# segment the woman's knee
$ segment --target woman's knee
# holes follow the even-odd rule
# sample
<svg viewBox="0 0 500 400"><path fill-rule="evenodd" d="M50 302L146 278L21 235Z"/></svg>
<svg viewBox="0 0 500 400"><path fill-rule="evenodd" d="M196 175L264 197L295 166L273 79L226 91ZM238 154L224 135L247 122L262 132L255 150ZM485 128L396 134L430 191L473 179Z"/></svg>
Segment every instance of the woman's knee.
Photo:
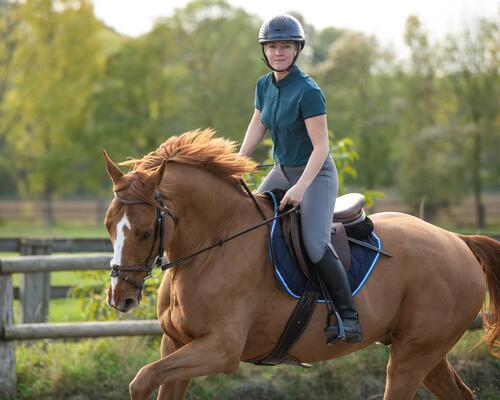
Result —
<svg viewBox="0 0 500 400"><path fill-rule="evenodd" d="M316 263L320 261L323 257L327 248L328 244L324 240L316 239L317 240L312 239L304 238L304 245L309 258L311 262Z"/></svg>

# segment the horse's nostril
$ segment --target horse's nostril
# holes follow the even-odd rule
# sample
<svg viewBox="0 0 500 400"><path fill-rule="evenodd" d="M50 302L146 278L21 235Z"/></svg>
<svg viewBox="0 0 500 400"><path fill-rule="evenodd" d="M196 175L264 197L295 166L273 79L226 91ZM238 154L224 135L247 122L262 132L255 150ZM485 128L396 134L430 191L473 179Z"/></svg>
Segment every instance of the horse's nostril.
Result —
<svg viewBox="0 0 500 400"><path fill-rule="evenodd" d="M126 299L120 303L117 309L122 312L127 312L132 308L134 308L138 304L136 300L133 298L128 298Z"/></svg>
<svg viewBox="0 0 500 400"><path fill-rule="evenodd" d="M127 309L127 310L135 306L136 302L135 300L131 298L127 298L125 301L125 309Z"/></svg>

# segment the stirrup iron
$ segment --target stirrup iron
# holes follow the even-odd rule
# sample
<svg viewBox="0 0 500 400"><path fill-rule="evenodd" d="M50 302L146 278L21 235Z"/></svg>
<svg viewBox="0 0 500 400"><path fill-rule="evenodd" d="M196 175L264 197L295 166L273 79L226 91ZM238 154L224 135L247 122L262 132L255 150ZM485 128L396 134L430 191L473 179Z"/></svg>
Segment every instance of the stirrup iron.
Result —
<svg viewBox="0 0 500 400"><path fill-rule="evenodd" d="M327 341L327 345L331 345L346 341L346 336L345 332L344 325L340 316L336 310L333 310L327 314L327 318L326 325L324 332ZM331 325L331 316L334 315L336 319L337 323L337 327ZM339 331L336 337L330 337L330 333Z"/></svg>

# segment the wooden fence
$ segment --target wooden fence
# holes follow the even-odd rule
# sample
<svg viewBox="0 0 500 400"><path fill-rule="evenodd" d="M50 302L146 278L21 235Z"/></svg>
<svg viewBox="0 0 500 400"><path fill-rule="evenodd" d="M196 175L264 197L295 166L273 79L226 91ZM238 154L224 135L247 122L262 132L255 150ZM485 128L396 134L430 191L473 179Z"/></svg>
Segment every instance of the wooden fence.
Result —
<svg viewBox="0 0 500 400"><path fill-rule="evenodd" d="M161 329L157 320L140 320L68 323L47 323L48 309L48 303L50 296L50 272L55 271L94 270L109 270L111 255L72 255L68 256L38 255L33 254L50 252L51 242L47 240L26 240L21 244L20 249L23 254L30 254L18 257L0 258L0 398L9 397L14 397L16 392L15 341L25 340L48 339L83 338L114 336L161 335ZM22 323L13 324L13 307L14 293L12 279L12 273L22 273L19 291L21 317Z"/></svg>
<svg viewBox="0 0 500 400"><path fill-rule="evenodd" d="M45 339L86 338L112 336L161 335L161 329L157 320L120 321L65 323L47 323L48 303L50 296L50 271L98 270L109 270L111 255L72 255L62 256L46 255L51 252L52 244L51 240L24 240L19 243L19 248L24 255L19 257L0 258L0 398L7 397L14 397L16 392L15 341ZM23 273L19 290L19 296L21 304L22 323L13 324L13 305L14 293L12 281L12 273ZM483 323L479 315L469 329L480 329Z"/></svg>

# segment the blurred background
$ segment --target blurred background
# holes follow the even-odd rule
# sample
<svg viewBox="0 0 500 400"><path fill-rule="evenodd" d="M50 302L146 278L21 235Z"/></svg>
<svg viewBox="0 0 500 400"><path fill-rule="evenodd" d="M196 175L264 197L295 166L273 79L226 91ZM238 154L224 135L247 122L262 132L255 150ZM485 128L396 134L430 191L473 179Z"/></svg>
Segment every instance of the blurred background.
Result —
<svg viewBox="0 0 500 400"><path fill-rule="evenodd" d="M108 271L86 271L89 261L79 253L112 251L101 221L113 193L100 150L106 149L116 162L145 155L170 137L193 129L209 127L240 144L252 114L256 80L267 72L256 37L263 20L279 13L292 13L302 22L306 32L306 46L297 64L317 81L326 95L332 152L338 167L342 193L356 191L367 194L370 212L390 210L408 212L452 231L500 236L500 0L367 0L333 1L153 0L0 0L0 257L76 253L78 268L51 273L13 274L13 322L71 322L155 318L156 290L161 276L148 281L141 307L123 316L106 306L104 290L109 283ZM127 399L128 384L142 366L158 358L159 337L109 338L15 343L17 386L15 399ZM354 354L315 365L310 371L283 366L272 369L241 365L231 377L212 376L194 379L187 399L320 399L373 400L383 398L388 348L375 345ZM481 400L499 400L499 364L479 342L483 332L469 330L451 352L451 362ZM270 142L267 138L254 155L259 162L269 162ZM28 303L37 309L37 321L28 320ZM264 172L244 177L253 187ZM432 399L429 393L420 389L417 399ZM0 274L0 282L11 275Z"/></svg>
<svg viewBox="0 0 500 400"><path fill-rule="evenodd" d="M320 84L327 98L329 127L335 141L348 138L354 157L343 181L343 191L377 191L371 212L391 209L413 213L442 226L458 229L495 230L500 226L500 131L500 82L499 77L500 5L497 1L421 2L417 5L396 1L338 3L304 2L252 2L216 0L182 1L44 0L16 1L0 0L0 224L12 223L47 226L80 221L99 227L111 193L101 154L103 148L117 161L151 152L169 136L197 128L214 127L220 135L241 142L253 109L256 78L267 72L256 37L262 19L284 11L295 15L304 25L308 41L298 64ZM261 162L268 157L269 141L259 149L255 157ZM424 16L404 14L413 10Z"/></svg>

